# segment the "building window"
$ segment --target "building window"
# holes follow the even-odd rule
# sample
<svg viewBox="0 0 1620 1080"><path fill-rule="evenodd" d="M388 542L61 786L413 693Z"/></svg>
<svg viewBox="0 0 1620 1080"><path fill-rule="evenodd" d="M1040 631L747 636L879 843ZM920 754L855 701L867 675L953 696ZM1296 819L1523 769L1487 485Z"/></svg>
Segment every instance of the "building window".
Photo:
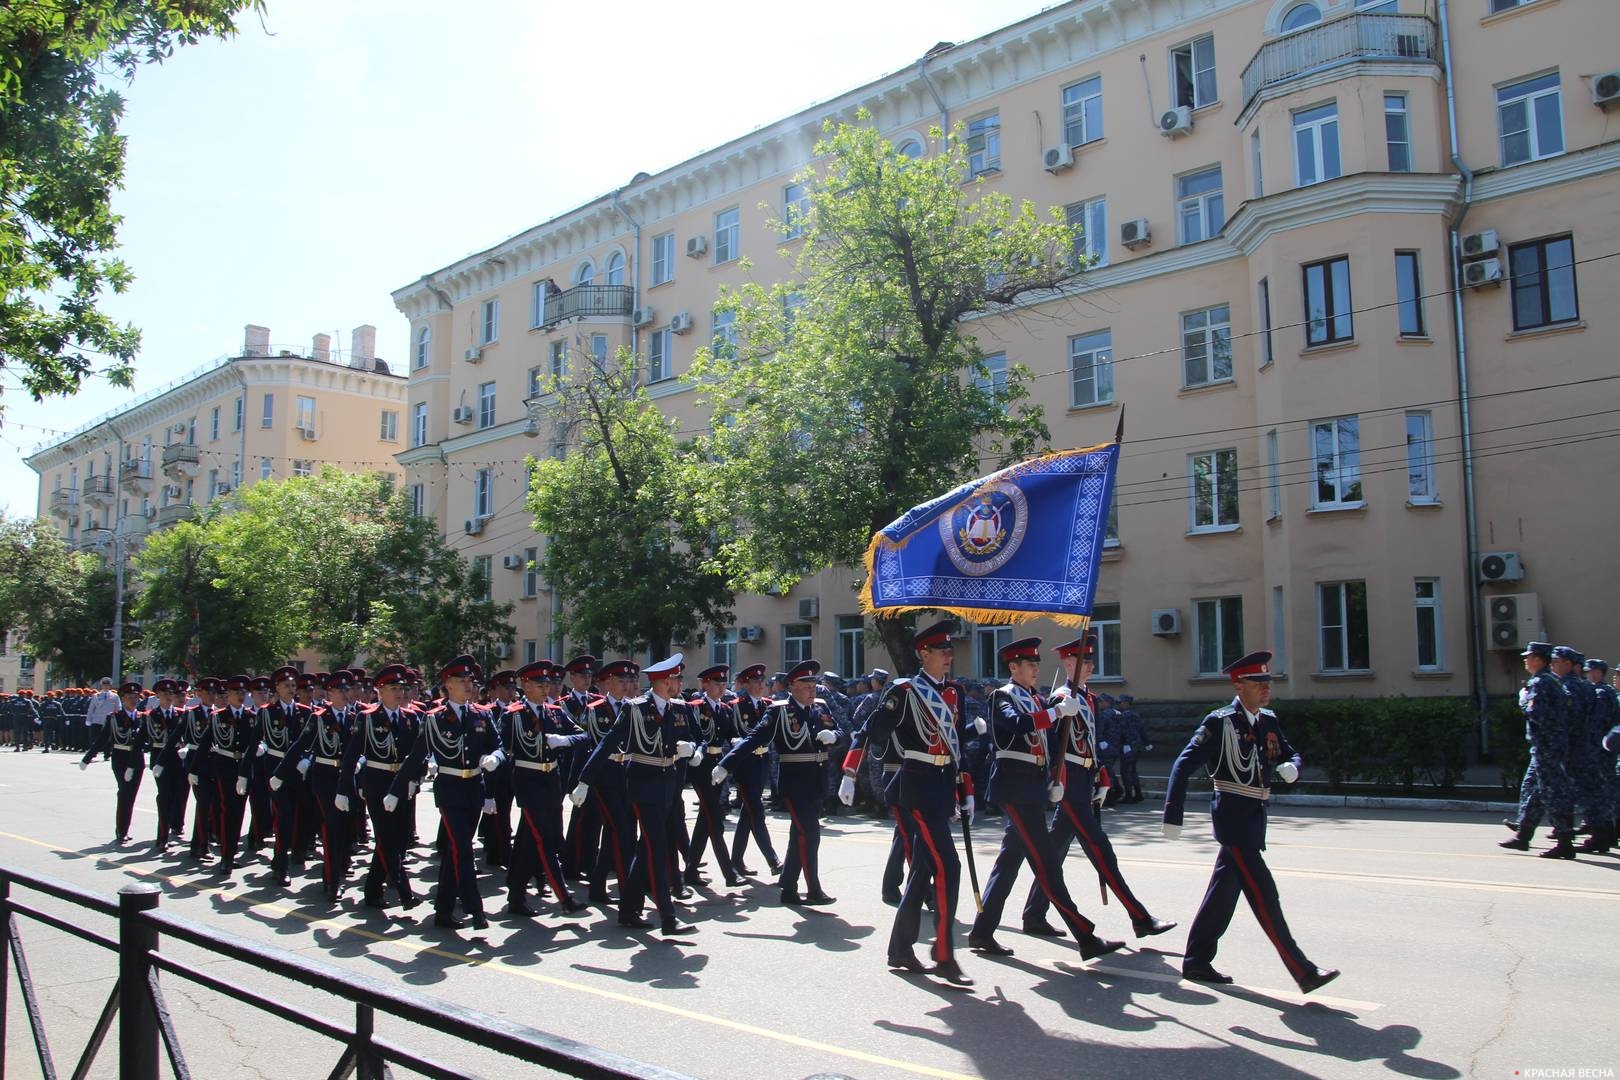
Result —
<svg viewBox="0 0 1620 1080"><path fill-rule="evenodd" d="M801 662L811 658L813 641L811 625L807 623L796 623L782 625L782 663L785 670Z"/></svg>
<svg viewBox="0 0 1620 1080"><path fill-rule="evenodd" d="M1117 498L1111 498L1107 515L1105 520L1104 541L1104 548L1118 548L1121 544L1119 529L1119 519Z"/></svg>
<svg viewBox="0 0 1620 1080"><path fill-rule="evenodd" d="M1276 429L1269 430L1266 437L1267 465L1268 520L1280 518L1282 512L1280 486L1280 456L1278 434Z"/></svg>
<svg viewBox="0 0 1620 1080"><path fill-rule="evenodd" d="M1284 15L1280 24L1280 31L1285 34L1320 22L1322 17L1317 3L1307 0L1293 6Z"/></svg>
<svg viewBox="0 0 1620 1080"><path fill-rule="evenodd" d="M486 345L494 342L498 339L499 327L499 299L491 299L483 302L481 310L480 331L480 343Z"/></svg>
<svg viewBox="0 0 1620 1080"><path fill-rule="evenodd" d="M421 369L427 367L429 363L431 334L430 326L424 325L418 329L415 338L414 358L413 363L414 369Z"/></svg>
<svg viewBox="0 0 1620 1080"><path fill-rule="evenodd" d="M1363 494L1359 464L1359 420L1357 416L1345 416L1317 421L1311 424L1312 451L1315 471L1315 490L1313 506L1317 509L1331 509L1363 506Z"/></svg>
<svg viewBox="0 0 1620 1080"><path fill-rule="evenodd" d="M1267 368L1274 360L1271 310L1269 294L1269 280L1263 277L1259 282L1257 288L1259 323L1260 368Z"/></svg>
<svg viewBox="0 0 1620 1080"><path fill-rule="evenodd" d="M1171 50L1174 105L1196 109L1214 103L1218 98L1213 35L1207 35Z"/></svg>
<svg viewBox="0 0 1620 1080"><path fill-rule="evenodd" d="M810 205L806 187L803 183L791 183L784 188L783 201L783 222L786 227L784 238L788 240L797 239L803 236Z"/></svg>
<svg viewBox="0 0 1620 1080"><path fill-rule="evenodd" d="M716 357L731 358L737 354L737 334L735 324L735 311L717 309L712 312L711 349Z"/></svg>
<svg viewBox="0 0 1620 1080"><path fill-rule="evenodd" d="M1007 356L1003 351L982 357L980 361L985 370L982 374L975 372L972 377L973 384L984 396L993 397L1006 391L1008 376Z"/></svg>
<svg viewBox="0 0 1620 1080"><path fill-rule="evenodd" d="M1306 186L1341 176L1338 123L1336 102L1293 113L1293 123L1296 171L1295 180L1297 186Z"/></svg>
<svg viewBox="0 0 1620 1080"><path fill-rule="evenodd" d="M1195 601L1195 623L1197 674L1203 676L1220 675L1223 668L1244 656L1243 640L1242 597L1226 597Z"/></svg>
<svg viewBox="0 0 1620 1080"><path fill-rule="evenodd" d="M1384 106L1388 168L1390 172L1411 172L1414 167L1410 138L1410 123L1406 93L1385 93Z"/></svg>
<svg viewBox="0 0 1620 1080"><path fill-rule="evenodd" d="M1106 329L1070 338L1069 351L1071 378L1071 407L1080 407L1110 402L1113 396L1111 330Z"/></svg>
<svg viewBox="0 0 1620 1080"><path fill-rule="evenodd" d="M1320 654L1320 670L1327 672L1370 671L1370 658L1366 590L1364 580L1318 584L1318 607Z"/></svg>
<svg viewBox="0 0 1620 1080"><path fill-rule="evenodd" d="M1091 627L1097 633L1098 647L1094 677L1105 679L1123 678L1120 605L1099 605L1094 606Z"/></svg>
<svg viewBox="0 0 1620 1080"><path fill-rule="evenodd" d="M1237 456L1235 447L1189 455L1189 530L1193 532L1233 529L1239 524L1239 511L1237 477Z"/></svg>
<svg viewBox="0 0 1620 1080"><path fill-rule="evenodd" d="M1000 142L999 111L969 121L967 132L967 146L970 178L1000 170Z"/></svg>
<svg viewBox="0 0 1620 1080"><path fill-rule="evenodd" d="M414 516L425 516L425 492L424 485L420 483L409 485L408 490L411 512Z"/></svg>
<svg viewBox="0 0 1620 1080"><path fill-rule="evenodd" d="M311 433L315 432L315 401L313 397L298 395L296 399L296 425L302 432Z"/></svg>
<svg viewBox="0 0 1620 1080"><path fill-rule="evenodd" d="M493 380L480 384L478 388L478 427L482 429L492 427L495 422L496 408L496 384Z"/></svg>
<svg viewBox="0 0 1620 1080"><path fill-rule="evenodd" d="M220 437L220 410L217 406L211 409L210 420L210 441L217 441Z"/></svg>
<svg viewBox="0 0 1620 1080"><path fill-rule="evenodd" d="M737 667L737 631L735 627L711 628L709 635L710 647L710 665L726 665L735 674Z"/></svg>
<svg viewBox="0 0 1620 1080"><path fill-rule="evenodd" d="M609 344L607 334L593 333L590 339L590 346L591 354L598 370L604 370L608 360Z"/></svg>
<svg viewBox="0 0 1620 1080"><path fill-rule="evenodd" d="M529 547L524 549L523 555L524 561L524 573L522 591L522 596L526 598L533 598L538 596L540 585L540 577L538 565L538 547Z"/></svg>
<svg viewBox="0 0 1620 1080"><path fill-rule="evenodd" d="M1284 674L1287 669L1286 613L1283 586L1274 586L1272 590L1272 642L1273 656L1270 669L1276 675Z"/></svg>
<svg viewBox="0 0 1620 1080"><path fill-rule="evenodd" d="M1070 204L1066 208L1066 222L1075 232L1073 252L1076 266L1094 267L1105 266L1108 260L1107 211L1105 197Z"/></svg>
<svg viewBox="0 0 1620 1080"><path fill-rule="evenodd" d="M262 407L261 428L273 428L274 416L274 393L264 393L262 401Z"/></svg>
<svg viewBox="0 0 1620 1080"><path fill-rule="evenodd" d="M1426 336L1419 256L1417 251L1396 251L1395 256L1399 334L1403 337L1421 337Z"/></svg>
<svg viewBox="0 0 1620 1080"><path fill-rule="evenodd" d="M1503 167L1554 156L1563 152L1564 142L1562 128L1559 74L1554 72L1497 88L1496 92L1501 161Z"/></svg>
<svg viewBox="0 0 1620 1080"><path fill-rule="evenodd" d="M1509 263L1514 330L1524 330L1577 321L1579 316L1572 237L1567 235L1509 246Z"/></svg>
<svg viewBox="0 0 1620 1080"><path fill-rule="evenodd" d="M716 265L738 258L740 221L739 209L735 207L714 214L714 253L713 260Z"/></svg>
<svg viewBox="0 0 1620 1080"><path fill-rule="evenodd" d="M1303 267L1307 348L1353 340L1349 261L1346 255Z"/></svg>
<svg viewBox="0 0 1620 1080"><path fill-rule="evenodd" d="M231 482L232 490L236 490L240 489L242 480L242 461L238 459L232 462L231 475ZM186 502L191 501L191 482L188 480Z"/></svg>
<svg viewBox="0 0 1620 1080"><path fill-rule="evenodd" d="M1409 479L1409 501L1416 503L1429 503L1437 501L1437 496L1433 459L1432 414L1427 411L1412 411L1405 414L1407 460Z"/></svg>
<svg viewBox="0 0 1620 1080"><path fill-rule="evenodd" d="M397 441L398 412L391 410L382 410L380 420L380 440L390 442Z"/></svg>
<svg viewBox="0 0 1620 1080"><path fill-rule="evenodd" d="M568 350L566 340L555 340L550 343L549 350L549 375L552 380L559 382L566 379L568 371Z"/></svg>
<svg viewBox="0 0 1620 1080"><path fill-rule="evenodd" d="M1444 665L1440 581L1435 578L1417 578L1414 582L1414 596L1417 638L1417 669L1424 671L1440 671Z"/></svg>
<svg viewBox="0 0 1620 1080"><path fill-rule="evenodd" d="M1257 129L1251 133L1250 141L1251 167L1253 182L1252 196L1257 199L1264 196L1262 153L1260 133Z"/></svg>
<svg viewBox="0 0 1620 1080"><path fill-rule="evenodd" d="M1398 14L1398 0L1355 0L1355 5L1358 12L1366 14Z"/></svg>
<svg viewBox="0 0 1620 1080"><path fill-rule="evenodd" d="M1233 378L1230 332L1230 307L1224 304L1199 311L1187 313L1182 316L1182 354L1184 374L1184 386L1189 388L1227 381Z"/></svg>
<svg viewBox="0 0 1620 1080"><path fill-rule="evenodd" d="M1013 640L1011 626L982 626L974 629L974 677L982 679L995 679L1001 675L999 655L999 651Z"/></svg>
<svg viewBox="0 0 1620 1080"><path fill-rule="evenodd" d="M907 138L896 147L896 153L903 158L914 160L923 156L924 150L922 143L914 138Z"/></svg>
<svg viewBox="0 0 1620 1080"><path fill-rule="evenodd" d="M538 365L528 369L526 379L526 386L525 401L540 397L542 393L542 370Z"/></svg>
<svg viewBox="0 0 1620 1080"><path fill-rule="evenodd" d="M292 462L292 473L294 477L306 478L312 475L313 471L313 463L309 460L297 459Z"/></svg>
<svg viewBox="0 0 1620 1080"><path fill-rule="evenodd" d="M1219 234L1224 224L1224 203L1220 166L1215 167L1182 176L1177 179L1178 215L1180 243L1189 244L1201 241Z"/></svg>
<svg viewBox="0 0 1620 1080"><path fill-rule="evenodd" d="M412 447L419 447L427 444L428 438L428 403L424 402L413 405L413 416L410 443Z"/></svg>
<svg viewBox="0 0 1620 1080"><path fill-rule="evenodd" d="M651 332L648 341L648 383L655 383L669 379L672 375L671 364L672 332L668 326Z"/></svg>
<svg viewBox="0 0 1620 1080"><path fill-rule="evenodd" d="M621 252L613 252L608 258L605 266L604 283L610 286L623 286L624 280L625 258Z"/></svg>
<svg viewBox="0 0 1620 1080"><path fill-rule="evenodd" d="M1490 10L1492 14L1500 13L1532 2L1532 0L1491 0Z"/></svg>
<svg viewBox="0 0 1620 1080"><path fill-rule="evenodd" d="M672 231L656 235L652 240L651 263L651 278L650 285L654 286L669 282L674 279L675 255L675 235Z"/></svg>
<svg viewBox="0 0 1620 1080"><path fill-rule="evenodd" d="M472 562L474 573L475 587L479 588L481 599L488 601L492 599L493 568L493 555L481 555L473 558Z"/></svg>
<svg viewBox="0 0 1620 1080"><path fill-rule="evenodd" d="M272 477L273 467L272 458L268 457L260 457L259 479L262 481L268 480Z"/></svg>
<svg viewBox="0 0 1620 1080"><path fill-rule="evenodd" d="M576 266L571 276L571 284L575 286L591 285L594 281L595 271L594 263L587 258Z"/></svg>
<svg viewBox="0 0 1620 1080"><path fill-rule="evenodd" d="M530 329L538 329L544 327L546 319L546 305L550 290L551 283L548 279L531 283L531 318Z"/></svg>
<svg viewBox="0 0 1620 1080"><path fill-rule="evenodd" d="M846 680L857 677L865 670L864 647L865 628L863 617L858 614L837 616L837 642L838 670Z"/></svg>
<svg viewBox="0 0 1620 1080"><path fill-rule="evenodd" d="M486 519L492 516L492 492L493 470L489 467L477 469L475 475L473 510L473 517L481 519Z"/></svg>
<svg viewBox="0 0 1620 1080"><path fill-rule="evenodd" d="M1101 76L1094 76L1062 89L1062 116L1066 143L1071 147L1077 147L1103 138L1104 132L1103 121Z"/></svg>
<svg viewBox="0 0 1620 1080"><path fill-rule="evenodd" d="M245 396L237 398L234 404L233 423L233 433L241 432L243 428L245 407Z"/></svg>

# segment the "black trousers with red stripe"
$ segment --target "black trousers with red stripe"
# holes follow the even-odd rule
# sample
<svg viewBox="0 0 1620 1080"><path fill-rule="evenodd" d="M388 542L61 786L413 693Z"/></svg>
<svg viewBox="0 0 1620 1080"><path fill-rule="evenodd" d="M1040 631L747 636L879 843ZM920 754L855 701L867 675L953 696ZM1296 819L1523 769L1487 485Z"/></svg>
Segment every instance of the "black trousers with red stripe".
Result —
<svg viewBox="0 0 1620 1080"><path fill-rule="evenodd" d="M280 789L269 793L273 839L271 869L273 874L279 875L287 873L289 860L300 825L300 812L297 782L282 782Z"/></svg>
<svg viewBox="0 0 1620 1080"><path fill-rule="evenodd" d="M892 929L888 947L890 957L908 955L918 939L924 898L931 893L935 900L936 935L931 955L936 964L954 960L954 927L962 864L954 845L949 812L912 808L905 810L909 825L912 862Z"/></svg>
<svg viewBox="0 0 1620 1080"><path fill-rule="evenodd" d="M529 881L534 881L543 889L548 887L559 904L573 898L565 883L559 853L562 839L561 812L562 793L558 783L552 782L548 790L542 787L542 794L535 798L523 797L517 799L519 814L516 839L507 876L508 900L514 904L523 902Z"/></svg>
<svg viewBox="0 0 1620 1080"><path fill-rule="evenodd" d="M338 789L339 771L337 767L315 764L310 769L307 786L316 806L322 857L322 871L323 883L328 894L335 895L344 885L352 859L352 812L338 810L333 803Z"/></svg>
<svg viewBox="0 0 1620 1080"><path fill-rule="evenodd" d="M823 893L819 875L820 816L823 798L821 766L813 763L789 763L781 765L779 785L790 815L790 831L787 852L782 864L783 870L779 883L783 891L794 891L802 874L807 896Z"/></svg>
<svg viewBox="0 0 1620 1080"><path fill-rule="evenodd" d="M1280 955L1291 976L1297 981L1315 969L1292 937L1282 912L1276 885L1258 845L1222 843L1205 896L1191 926L1185 956L1187 963L1212 963L1216 955L1219 940L1229 926L1240 893L1246 897L1262 928Z"/></svg>
<svg viewBox="0 0 1620 1080"><path fill-rule="evenodd" d="M481 895L478 890L473 845L482 812L481 802L465 805L454 804L439 806L444 844L440 851L439 875L435 896L435 913L440 916L452 917L458 898L465 914L475 916L483 914Z"/></svg>
<svg viewBox="0 0 1620 1080"><path fill-rule="evenodd" d="M731 859L726 847L725 826L726 805L723 799L725 788L723 783L717 786L710 783L704 770L711 768L707 761L691 773L691 785L698 799L698 815L691 834L690 844L686 851L686 868L691 872L703 863L703 847L707 843L712 846L718 866L724 879L729 881L736 876Z"/></svg>
<svg viewBox="0 0 1620 1080"><path fill-rule="evenodd" d="M743 865L750 837L755 842L770 864L777 864L779 860L767 828L762 793L762 769L756 767L749 773L739 771L735 779L739 800L739 818L731 846L730 857L734 867Z"/></svg>
<svg viewBox="0 0 1620 1080"><path fill-rule="evenodd" d="M982 900L983 906L971 928L974 936L990 936L996 929L1022 863L1028 862L1035 878L1034 886L1047 901L1056 905L1060 917L1077 941L1094 934L1094 924L1079 913L1064 880L1061 858L1056 857L1046 823L1044 802L1036 800L999 803L1007 820L1000 850L991 871Z"/></svg>
<svg viewBox="0 0 1620 1080"><path fill-rule="evenodd" d="M911 861L911 832L907 825L904 813L896 803L890 803L890 811L896 825L892 835L890 847L881 882L882 896L887 897L901 893L906 869Z"/></svg>
<svg viewBox="0 0 1620 1080"><path fill-rule="evenodd" d="M1051 831L1051 838L1054 863L1062 863L1066 858L1072 842L1077 838L1093 868L1119 900L1133 922L1147 921L1150 915L1131 890L1120 870L1116 854L1095 813L1090 777L1081 778L1077 770L1070 773L1070 783L1064 799L1058 806ZM1022 913L1026 924L1044 920L1050 902L1038 883L1030 888Z"/></svg>
<svg viewBox="0 0 1620 1080"><path fill-rule="evenodd" d="M620 883L619 918L624 919L640 916L649 890L662 920L673 920L675 915L671 889L671 867L668 818L670 811L670 801L652 791L653 798L644 799L630 798L629 804L636 823L635 852L626 877Z"/></svg>

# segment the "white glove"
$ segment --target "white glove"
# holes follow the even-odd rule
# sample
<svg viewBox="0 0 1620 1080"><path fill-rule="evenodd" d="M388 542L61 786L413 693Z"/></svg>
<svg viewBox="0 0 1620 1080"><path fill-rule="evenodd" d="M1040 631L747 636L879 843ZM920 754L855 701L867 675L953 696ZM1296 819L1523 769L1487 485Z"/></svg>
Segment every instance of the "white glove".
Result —
<svg viewBox="0 0 1620 1080"><path fill-rule="evenodd" d="M244 778L237 778L235 785L235 793L239 796L246 796L248 789L248 781Z"/></svg>
<svg viewBox="0 0 1620 1080"><path fill-rule="evenodd" d="M1060 716L1069 717L1077 714L1080 710L1080 702L1078 696L1066 695L1056 701L1055 709Z"/></svg>
<svg viewBox="0 0 1620 1080"><path fill-rule="evenodd" d="M407 787L407 799L415 799L421 786L416 781L409 781Z"/></svg>
<svg viewBox="0 0 1620 1080"><path fill-rule="evenodd" d="M499 767L501 759L494 754L488 754L480 759L480 768L486 772L493 772Z"/></svg>
<svg viewBox="0 0 1620 1080"><path fill-rule="evenodd" d="M1299 773L1298 767L1291 761L1285 761L1278 764L1275 769L1276 776L1285 783L1292 783L1297 780Z"/></svg>
<svg viewBox="0 0 1620 1080"><path fill-rule="evenodd" d="M301 776L306 775L312 764L312 759L307 757L300 760L296 768Z"/></svg>
<svg viewBox="0 0 1620 1080"><path fill-rule="evenodd" d="M197 786L199 782L199 778L196 774L188 773L187 778L189 785L193 787Z"/></svg>
<svg viewBox="0 0 1620 1080"><path fill-rule="evenodd" d="M267 745L262 742L257 745L256 756L263 756L267 751Z"/></svg>
<svg viewBox="0 0 1620 1080"><path fill-rule="evenodd" d="M675 747L675 756L678 758L690 758L694 749L694 744L687 740L677 740Z"/></svg>
<svg viewBox="0 0 1620 1080"><path fill-rule="evenodd" d="M723 766L716 765L711 774L711 785L718 786L723 783L729 774Z"/></svg>
<svg viewBox="0 0 1620 1080"><path fill-rule="evenodd" d="M1122 752L1125 754L1130 754L1134 752L1131 745L1126 744L1122 746Z"/></svg>
<svg viewBox="0 0 1620 1080"><path fill-rule="evenodd" d="M556 749L560 749L565 748L570 745L569 741L569 737L558 733L550 733L546 735L546 745L551 748Z"/></svg>
<svg viewBox="0 0 1620 1080"><path fill-rule="evenodd" d="M577 785L569 795L570 802L577 808L581 806L585 803L589 785L582 782Z"/></svg>
<svg viewBox="0 0 1620 1080"><path fill-rule="evenodd" d="M350 811L350 803L347 796L341 793L334 795L333 804L336 810L340 812L346 813Z"/></svg>
<svg viewBox="0 0 1620 1080"><path fill-rule="evenodd" d="M1166 822L1162 826L1163 837L1173 841L1181 839L1182 826L1177 824L1171 824Z"/></svg>
<svg viewBox="0 0 1620 1080"><path fill-rule="evenodd" d="M691 756L691 764L694 766L701 766L705 755L702 747L695 747Z"/></svg>
<svg viewBox="0 0 1620 1080"><path fill-rule="evenodd" d="M1065 791L1065 786L1061 783L1051 783L1048 788L1048 800L1053 804L1061 803L1064 797Z"/></svg>
<svg viewBox="0 0 1620 1080"><path fill-rule="evenodd" d="M438 763L436 758L428 762L426 773L428 779L436 779L439 769Z"/></svg>
<svg viewBox="0 0 1620 1080"><path fill-rule="evenodd" d="M1108 749L1110 744L1106 741L1100 741L1098 744L1098 748L1100 751L1104 751Z"/></svg>
<svg viewBox="0 0 1620 1080"><path fill-rule="evenodd" d="M84 761L80 761L78 764L78 768L82 771L86 770L88 766L88 763Z"/></svg>
<svg viewBox="0 0 1620 1080"><path fill-rule="evenodd" d="M134 778L134 769L131 767L125 769L123 773L123 778L125 782L131 782Z"/></svg>
<svg viewBox="0 0 1620 1080"><path fill-rule="evenodd" d="M982 717L974 717L973 724L975 731L982 736L988 732L988 722Z"/></svg>
<svg viewBox="0 0 1620 1080"><path fill-rule="evenodd" d="M155 779L160 778L163 772L163 767L160 765L153 765L151 768L151 772L154 778Z"/></svg>
<svg viewBox="0 0 1620 1080"><path fill-rule="evenodd" d="M850 776L846 776L841 780L838 790L838 797L841 803L846 806L853 806L855 791L855 779Z"/></svg>
<svg viewBox="0 0 1620 1080"><path fill-rule="evenodd" d="M383 803L385 811L392 813L397 810L400 801L397 795L390 793L384 796Z"/></svg>
<svg viewBox="0 0 1620 1080"><path fill-rule="evenodd" d="M838 738L838 732L829 728L823 728L816 733L816 738L819 743L825 746L830 746L837 742Z"/></svg>
<svg viewBox="0 0 1620 1080"><path fill-rule="evenodd" d="M278 792L283 785L282 778L276 776L271 776L268 781L269 789L273 792Z"/></svg>
<svg viewBox="0 0 1620 1080"><path fill-rule="evenodd" d="M357 772L364 769L367 763L367 759L363 754L357 758L355 767Z"/></svg>
<svg viewBox="0 0 1620 1080"><path fill-rule="evenodd" d="M485 815L489 815L494 816L497 812L497 808L495 799L491 798L484 800L482 812Z"/></svg>
<svg viewBox="0 0 1620 1080"><path fill-rule="evenodd" d="M970 795L964 799L961 808L961 814L963 819L967 824L971 825L973 819L975 806L974 797Z"/></svg>
<svg viewBox="0 0 1620 1080"><path fill-rule="evenodd" d="M730 744L734 747L740 745L745 741L744 737L739 736L732 739Z"/></svg>

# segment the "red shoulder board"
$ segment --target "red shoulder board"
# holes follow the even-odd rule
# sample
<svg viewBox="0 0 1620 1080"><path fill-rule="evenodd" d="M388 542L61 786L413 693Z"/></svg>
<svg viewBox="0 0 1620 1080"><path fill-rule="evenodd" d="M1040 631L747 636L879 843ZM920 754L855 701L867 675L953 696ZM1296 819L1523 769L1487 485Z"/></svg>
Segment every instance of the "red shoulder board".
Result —
<svg viewBox="0 0 1620 1080"><path fill-rule="evenodd" d="M525 699L512 703L505 708L505 713L517 713L522 711L528 703Z"/></svg>
<svg viewBox="0 0 1620 1080"><path fill-rule="evenodd" d="M361 714L368 716L380 710L382 707L380 703L369 703L361 705L360 710Z"/></svg>
<svg viewBox="0 0 1620 1080"><path fill-rule="evenodd" d="M593 696L586 701L586 708L595 708L600 705L604 704L607 700L605 696Z"/></svg>

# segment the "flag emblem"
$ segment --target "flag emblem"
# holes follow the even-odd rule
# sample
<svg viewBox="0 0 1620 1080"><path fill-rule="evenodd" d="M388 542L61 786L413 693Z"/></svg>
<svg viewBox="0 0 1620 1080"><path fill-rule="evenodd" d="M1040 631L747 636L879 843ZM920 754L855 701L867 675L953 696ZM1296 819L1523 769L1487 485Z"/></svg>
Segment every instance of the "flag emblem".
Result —
<svg viewBox="0 0 1620 1080"><path fill-rule="evenodd" d="M940 518L943 546L951 562L960 573L975 577L995 572L1015 555L1025 535L1028 519L1027 501L1022 491L1013 483L1001 481L986 485Z"/></svg>

